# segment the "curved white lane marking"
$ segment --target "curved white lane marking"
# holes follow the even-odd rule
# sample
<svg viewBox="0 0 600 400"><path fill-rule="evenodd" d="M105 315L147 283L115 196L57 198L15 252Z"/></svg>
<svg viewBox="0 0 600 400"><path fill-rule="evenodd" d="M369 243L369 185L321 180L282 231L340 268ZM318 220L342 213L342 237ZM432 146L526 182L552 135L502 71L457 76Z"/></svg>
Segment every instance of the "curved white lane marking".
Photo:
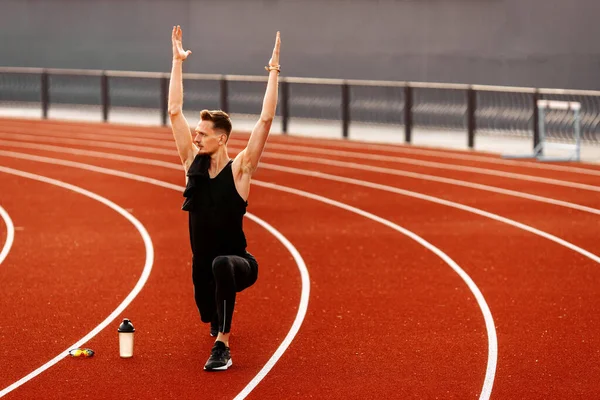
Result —
<svg viewBox="0 0 600 400"><path fill-rule="evenodd" d="M451 170L463 172L470 172L480 174L533 182L542 183L591 191L600 192L600 186L598 186L531 175L507 172L498 170L427 161L407 158L388 156L381 156L331 150L315 149L309 147L305 147L299 151L337 155L348 157L350 153L355 158L373 158L381 160L387 159L406 164L446 170ZM115 142L105 141L93 141L94 146L110 148L125 149L135 151L140 151L135 149L136 145L131 145L120 143L121 138L114 138ZM75 139L67 139L45 138L46 141L54 143L75 144L90 145L91 140ZM166 154L172 155L173 150L166 150L173 147L173 144L167 141L157 140L155 145L163 148L153 148L151 150ZM284 157L295 157L297 160L303 157L265 151L262 156L271 156L279 158ZM38 141L38 137L34 135L21 134L19 135L9 135L25 141ZM267 148L276 146L285 148L285 145L268 144ZM8 135L0 133L0 138ZM315 161L315 157L305 157ZM295 150L302 146L295 146ZM133 142L139 142L139 140L133 140ZM232 143L237 142L232 139Z"/></svg>
<svg viewBox="0 0 600 400"><path fill-rule="evenodd" d="M483 400L489 399L493 386L497 362L498 348L496 331L494 321L490 310L483 295L475 283L471 278L457 263L441 250L411 231L383 218L358 208L312 193L271 183L253 180L252 184L260 186L290 193L309 198L346 210L387 226L396 231L412 239L438 256L455 271L466 284L474 296L482 313L485 323L487 333L488 345L488 356L484 381L479 398Z"/></svg>
<svg viewBox="0 0 600 400"><path fill-rule="evenodd" d="M115 310L103 321L85 336L49 361L19 380L0 391L0 398L4 396L51 367L67 356L69 349L80 347L91 339L118 317L140 292L145 284L150 274L154 259L154 251L151 239L148 233L142 224L132 215L116 204L105 198L94 193L74 185L43 176L6 167L0 165L0 172L14 175L50 184L70 190L93 199L111 208L131 222L141 235L144 243L146 255L145 261L142 273L134 288Z"/></svg>
<svg viewBox="0 0 600 400"><path fill-rule="evenodd" d="M159 154L173 156L173 150L169 150L165 148L160 148L144 146L139 146L128 144L113 142L106 142L77 139L66 139L44 138L44 142L48 143L63 144L79 145L105 148L141 152L148 152L143 150L144 149L152 150L153 154ZM38 143L40 138L32 135L11 135L17 137L17 139L34 143ZM0 132L0 137L4 136ZM8 144L8 141L2 140Z"/></svg>
<svg viewBox="0 0 600 400"><path fill-rule="evenodd" d="M445 159L450 159L466 161L472 161L542 170L551 170L572 173L600 176L600 171L591 169L528 161L506 160L493 155L489 156L454 152L456 149L441 149L437 150L416 148L405 144L379 144L367 142L334 140L314 138L308 138L300 136L282 136L274 135L268 144L280 144L294 147L300 145L315 146L315 148L326 149L328 145L332 148L342 148L355 149L360 151L371 150L413 155L422 155ZM113 136L124 137L159 139L173 142L170 138L170 133L150 132L142 132L135 130L128 130L121 127L117 130L103 130L102 136L109 135ZM50 134L60 134L65 128L59 126L60 132L50 132ZM237 140L238 143L245 146L246 142ZM247 132L235 132L238 133L247 134ZM230 143L236 143L234 138ZM93 124L89 124L92 128ZM4 132L8 134L14 133Z"/></svg>
<svg viewBox="0 0 600 400"><path fill-rule="evenodd" d="M600 264L600 257L571 243L546 232L537 229L530 226L496 214L473 207L427 195L417 192L410 191L386 185L350 178L329 174L270 164L261 164L262 167L267 166L274 170L300 175L315 177L327 180L349 183L358 186L367 187L394 193L427 201L447 206L465 211L507 224L545 238L570 249Z"/></svg>
<svg viewBox="0 0 600 400"><path fill-rule="evenodd" d="M581 174L600 176L600 171L591 169L536 162L526 161L505 160L493 155L487 156L482 155L464 154L452 153L456 149L438 150L428 150L415 148L410 145L391 144L387 145L362 142L318 139L312 140L295 136L285 137L293 147L297 143L318 146L322 144L333 147L340 147L359 150L359 151L372 150L413 155L419 155L458 160L482 162L494 164L546 170L550 170ZM288 144L282 140L279 140L277 143Z"/></svg>
<svg viewBox="0 0 600 400"><path fill-rule="evenodd" d="M115 136L100 134L84 133L80 133L76 135L78 139L74 139L73 136L68 133L60 132L54 132L50 134L43 134L43 139L40 140L40 135L22 132L16 133L8 133L0 130L0 137L8 138L15 137L20 138L24 140L28 140L37 138L37 141L59 140L64 140L83 141L89 143L103 142L112 143L123 143L153 145L162 146L175 145L173 138L165 135L163 139L158 139L143 137L131 137L124 135Z"/></svg>
<svg viewBox="0 0 600 400"><path fill-rule="evenodd" d="M298 332L306 315L310 293L310 282L308 270L303 259L295 247L279 232L266 222L253 214L247 213L247 217L266 229L280 241L292 255L298 267L301 277L302 286L299 306L296 316L288 333L275 352L255 377L243 390L249 393L264 377L270 371L290 345ZM35 161L67 166L101 173L138 181L175 190L182 193L185 187L142 176L80 163L68 162L61 160L35 156L31 156L24 158ZM58 362L68 354L68 349L35 371L0 392L1 397L38 375ZM69 348L78 347L89 340L105 327L111 320L101 327L97 327L94 331ZM13 170L9 168L0 167L0 171ZM34 174L20 172L25 176ZM54 182L61 182L48 178L44 178ZM79 189L86 192L84 189ZM131 302L132 298L127 305ZM72 186L68 184L62 184Z"/></svg>
<svg viewBox="0 0 600 400"><path fill-rule="evenodd" d="M179 170L183 171L183 165L159 160L142 158L138 157L112 153L102 152L91 150L86 150L61 146L47 145L32 143L13 141L0 140L0 145L4 145L12 147L16 147L28 149L43 150L53 152L77 155L83 155L93 157L109 159L120 161L126 161L144 164L144 160L149 161L152 165L170 168L177 166ZM162 150L158 153L151 149L135 146L142 151L151 154L164 154ZM114 148L120 149L120 146L114 146ZM95 142L94 144L90 146L95 146ZM171 152L168 153L172 156Z"/></svg>
<svg viewBox="0 0 600 400"><path fill-rule="evenodd" d="M291 328L286 336L275 352L263 367L257 374L242 390L235 398L239 400L243 399L259 384L275 365L295 338L304 320L307 311L310 292L310 280L307 268L301 256L295 247L279 232L270 225L252 214L248 213L246 215L251 219L262 226L278 238L293 256L300 270L302 287L299 309Z"/></svg>
<svg viewBox="0 0 600 400"><path fill-rule="evenodd" d="M472 167L422 161L411 159L403 159L403 161L394 161L401 163L445 170L451 170L463 172L470 172L480 174L533 182L585 190L600 192L600 186L596 186L587 184L529 175L508 172L497 170L487 169ZM306 156L301 156L290 154L268 152L264 152L264 156L285 159L291 159L301 161L309 161L315 163L336 163L340 165L352 163ZM371 159L367 153L363 156L356 154L352 158L360 158ZM374 169L379 167L369 166Z"/></svg>
<svg viewBox="0 0 600 400"><path fill-rule="evenodd" d="M270 154L266 152L262 157L289 160L308 161L325 165L330 165L353 169L376 172L443 183L502 194L560 206L594 214L600 215L600 209L560 200L488 185L429 175L394 169L372 166L363 164L343 162L334 160L316 159L300 156ZM152 159L102 152L48 145L39 145L31 143L13 142L0 140L0 145L6 144L15 147L43 150L67 154L82 155L100 158L131 162L146 165L151 165L179 170L183 170L181 164ZM151 154L156 154L152 149L141 149L139 150ZM0 150L0 155L5 151ZM262 164L263 168L269 169Z"/></svg>
<svg viewBox="0 0 600 400"><path fill-rule="evenodd" d="M493 186L475 183L453 179L401 170L399 170L356 163L345 162L341 161L293 155L266 152L262 155L266 158L272 158L284 160L301 161L313 164L319 164L388 174L449 184L508 195L561 206L600 215L600 210L590 207L578 204L555 199ZM587 185L594 189L587 189L589 190L600 191L600 187Z"/></svg>
<svg viewBox="0 0 600 400"><path fill-rule="evenodd" d="M314 194L270 183L253 180L253 184L302 195L351 211L381 223L410 237L439 256L454 269L465 282L476 298L481 311L484 317L488 339L488 358L485 377L480 399L487 400L492 389L497 362L497 339L492 315L482 294L470 277L447 255L415 234L387 220L351 206ZM54 164L63 165L131 179L177 190L184 191L184 187L137 175L81 163L24 154L0 151L0 154L11 153L7 156ZM267 374L285 351L296 335L305 316L306 308L300 309L290 331L276 352L261 370L236 398L241 399L245 398ZM303 289L301 300L302 306L304 295L304 284L309 285L308 270L305 275L302 275ZM307 308L309 292L307 288L305 305Z"/></svg>
<svg viewBox="0 0 600 400"><path fill-rule="evenodd" d="M15 232L14 225L10 217L10 216L2 206L0 206L0 216L3 219L7 229L7 237L5 241L4 245L0 253L0 265L5 260L9 253L14 241Z"/></svg>

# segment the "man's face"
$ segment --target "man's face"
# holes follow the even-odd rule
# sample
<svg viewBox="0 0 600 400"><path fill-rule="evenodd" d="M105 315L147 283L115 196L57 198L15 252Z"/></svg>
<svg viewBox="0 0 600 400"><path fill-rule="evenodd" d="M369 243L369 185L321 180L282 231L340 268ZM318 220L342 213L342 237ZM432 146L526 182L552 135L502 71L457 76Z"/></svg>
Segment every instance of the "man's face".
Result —
<svg viewBox="0 0 600 400"><path fill-rule="evenodd" d="M195 129L194 143L199 147L199 154L212 154L216 152L221 144L225 144L226 134L220 130L214 130L214 122L201 120Z"/></svg>

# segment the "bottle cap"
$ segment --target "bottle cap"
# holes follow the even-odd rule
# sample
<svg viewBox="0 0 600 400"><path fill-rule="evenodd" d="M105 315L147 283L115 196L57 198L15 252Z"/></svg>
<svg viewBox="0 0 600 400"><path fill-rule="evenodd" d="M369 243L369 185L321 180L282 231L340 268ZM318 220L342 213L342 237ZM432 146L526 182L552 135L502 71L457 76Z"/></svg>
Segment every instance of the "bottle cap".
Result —
<svg viewBox="0 0 600 400"><path fill-rule="evenodd" d="M135 332L135 330L129 319L125 318L120 325L118 329L118 332L131 332L131 333Z"/></svg>

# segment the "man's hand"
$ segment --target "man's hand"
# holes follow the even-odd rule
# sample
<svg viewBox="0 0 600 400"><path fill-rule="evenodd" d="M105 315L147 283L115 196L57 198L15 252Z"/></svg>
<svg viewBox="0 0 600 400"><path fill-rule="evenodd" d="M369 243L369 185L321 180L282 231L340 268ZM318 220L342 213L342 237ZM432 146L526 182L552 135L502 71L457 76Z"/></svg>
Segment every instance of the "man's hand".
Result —
<svg viewBox="0 0 600 400"><path fill-rule="evenodd" d="M182 45L182 31L180 26L173 26L172 36L173 58L175 60L179 60L183 61L192 53L190 50L184 51Z"/></svg>
<svg viewBox="0 0 600 400"><path fill-rule="evenodd" d="M269 62L269 67L275 67L279 69L280 65L279 62L280 46L281 42L280 37L280 32L278 31L276 35L276 40L272 56Z"/></svg>

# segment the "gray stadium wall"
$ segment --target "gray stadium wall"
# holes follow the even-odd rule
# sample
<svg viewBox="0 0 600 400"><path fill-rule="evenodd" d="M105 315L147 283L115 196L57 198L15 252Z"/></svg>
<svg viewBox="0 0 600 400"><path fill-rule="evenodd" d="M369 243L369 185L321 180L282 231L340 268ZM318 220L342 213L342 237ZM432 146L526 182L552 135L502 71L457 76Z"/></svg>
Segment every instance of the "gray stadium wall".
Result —
<svg viewBox="0 0 600 400"><path fill-rule="evenodd" d="M464 83L600 90L600 0L336 0L223 0L219 1L165 0L0 0L0 65L7 66L164 71L169 71L171 54L170 31L173 24L181 24L184 30L184 46L194 52L185 67L185 72L257 75L264 73L263 67L269 59L276 30L281 30L283 43L281 64L285 75L292 76Z"/></svg>

